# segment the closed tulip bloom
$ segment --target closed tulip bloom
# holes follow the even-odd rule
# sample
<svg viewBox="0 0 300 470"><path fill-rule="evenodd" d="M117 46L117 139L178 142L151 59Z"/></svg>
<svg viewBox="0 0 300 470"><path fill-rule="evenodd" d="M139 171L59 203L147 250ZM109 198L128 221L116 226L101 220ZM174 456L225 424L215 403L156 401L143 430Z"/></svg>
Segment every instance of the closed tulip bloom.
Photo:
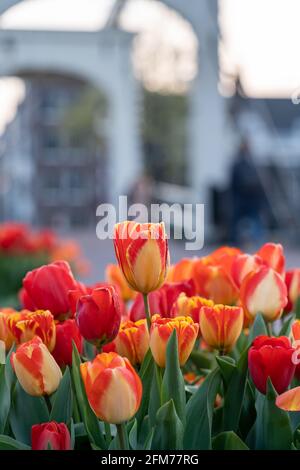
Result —
<svg viewBox="0 0 300 470"><path fill-rule="evenodd" d="M44 344L46 345L50 352L54 349L56 338L56 329L53 316L49 310L38 310L34 312L24 311L10 315L7 321L8 327L17 344L27 342L36 336L40 337Z"/></svg>
<svg viewBox="0 0 300 470"><path fill-rule="evenodd" d="M49 310L55 318L64 318L70 314L70 306L68 296L69 290L76 290L77 286L77 282L74 278L68 263L64 261L59 261L43 266L27 273L23 281L23 286L24 290L23 295L23 299L28 299L30 303L29 309L33 304L36 309ZM27 304L23 306L27 309Z"/></svg>
<svg viewBox="0 0 300 470"><path fill-rule="evenodd" d="M87 396L91 407L98 418L106 422L114 424L119 424L131 419L135 415L139 408L142 396L142 382L127 358L123 358L114 352L98 354L93 361L84 363L80 365L81 375L84 383Z"/></svg>
<svg viewBox="0 0 300 470"><path fill-rule="evenodd" d="M167 276L167 281L170 282L177 282L187 280L192 278L193 264L194 260L192 259L186 258L182 258L178 263L171 265L168 271Z"/></svg>
<svg viewBox="0 0 300 470"><path fill-rule="evenodd" d="M127 357L132 365L141 364L149 348L149 332L147 326L146 320L142 319L135 322L129 320L124 322L121 326L119 332L114 341L103 348L103 352L115 351L121 356Z"/></svg>
<svg viewBox="0 0 300 470"><path fill-rule="evenodd" d="M76 346L79 353L81 354L83 349L83 339L80 333L77 325L75 319L69 319L61 323L56 323L56 342L54 350L51 352L54 358L60 367L63 367L67 365L72 366L72 359L73 341Z"/></svg>
<svg viewBox="0 0 300 470"><path fill-rule="evenodd" d="M22 312L18 312L10 308L5 308L0 310L0 340L4 342L6 351L10 350L14 342L16 341L8 325L9 318L13 315L17 318L20 319L24 316Z"/></svg>
<svg viewBox="0 0 300 470"><path fill-rule="evenodd" d="M291 331L290 338L292 342L292 346L296 348L298 353L299 349L300 341L300 320L296 319L293 323L291 327ZM298 380L300 377L300 359L297 354L297 360L294 360L294 356L292 361L296 364L295 375Z"/></svg>
<svg viewBox="0 0 300 470"><path fill-rule="evenodd" d="M127 282L119 265L113 264L107 264L105 272L106 278L108 283L114 285L119 291L122 299L125 302L132 300L136 297L136 292L130 288Z"/></svg>
<svg viewBox="0 0 300 470"><path fill-rule="evenodd" d="M177 331L179 362L182 367L188 359L191 353L198 335L199 325L193 321L192 317L161 318L160 315L153 315L152 320L150 334L150 346L154 360L161 367L165 367L166 363L166 350L168 341L174 329Z"/></svg>
<svg viewBox="0 0 300 470"><path fill-rule="evenodd" d="M251 377L256 387L261 393L266 394L267 379L270 378L275 389L280 394L287 389L294 375L295 369L295 365L292 360L292 357L295 350L292 346L288 338L284 336L278 337L270 337L262 335L257 337L253 342L248 354L248 364Z"/></svg>
<svg viewBox="0 0 300 470"><path fill-rule="evenodd" d="M161 287L165 280L167 272L169 260L168 243L164 223L156 224L149 223L143 224L132 222L124 222L115 225L114 242L116 255L119 265L127 281L131 288L143 294L147 294Z"/></svg>
<svg viewBox="0 0 300 470"><path fill-rule="evenodd" d="M18 347L16 352L12 354L11 359L12 366L23 389L30 395L35 396L50 395L57 390L62 376L60 368L47 348L39 337L36 337L31 340L22 344Z"/></svg>
<svg viewBox="0 0 300 470"><path fill-rule="evenodd" d="M266 243L257 251L257 255L261 257L266 265L272 268L282 276L284 276L285 272L285 258L283 248L281 244L270 243Z"/></svg>
<svg viewBox="0 0 300 470"><path fill-rule="evenodd" d="M170 314L172 318L180 316L188 316L192 318L194 322L199 323L200 319L200 311L203 306L213 307L214 303L213 301L199 296L188 297L185 293L181 293L176 300L173 305Z"/></svg>
<svg viewBox="0 0 300 470"><path fill-rule="evenodd" d="M71 450L71 439L70 434L68 428L65 423L58 423L54 421L33 425L31 431L31 438L32 450Z"/></svg>
<svg viewBox="0 0 300 470"><path fill-rule="evenodd" d="M81 335L88 341L99 347L106 343L111 342L116 336L119 330L121 319L121 311L119 298L113 286L107 286L92 290L91 294L84 295L80 297L77 303L77 308L76 321Z"/></svg>
<svg viewBox="0 0 300 470"><path fill-rule="evenodd" d="M293 388L281 394L276 397L276 406L286 411L295 411L299 412L300 410L300 386Z"/></svg>
<svg viewBox="0 0 300 470"><path fill-rule="evenodd" d="M242 254L237 256L233 262L232 266L231 271L232 278L236 285L240 288L242 282L247 275L251 272L258 270L264 263L263 259L257 255Z"/></svg>
<svg viewBox="0 0 300 470"><path fill-rule="evenodd" d="M212 307L205 306L201 308L200 319L200 328L203 339L207 345L224 353L229 351L232 349L240 335L243 327L244 316L242 307L234 307L222 305L215 305Z"/></svg>
<svg viewBox="0 0 300 470"><path fill-rule="evenodd" d="M280 317L288 301L287 296L287 288L281 276L271 268L264 266L257 271L249 273L242 283L240 291L240 299L246 315L249 319L253 319L258 313L261 313L267 321L273 321Z"/></svg>
<svg viewBox="0 0 300 470"><path fill-rule="evenodd" d="M285 309L288 312L292 311L295 307L297 301L300 296L300 270L298 267L297 269L293 269L286 272L285 282L287 287L288 299L288 303Z"/></svg>

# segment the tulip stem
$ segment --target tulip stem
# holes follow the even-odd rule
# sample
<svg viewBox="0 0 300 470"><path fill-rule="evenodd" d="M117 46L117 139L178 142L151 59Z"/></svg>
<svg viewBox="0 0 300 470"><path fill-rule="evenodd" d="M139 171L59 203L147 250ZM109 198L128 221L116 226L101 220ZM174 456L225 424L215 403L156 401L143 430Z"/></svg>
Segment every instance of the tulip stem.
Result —
<svg viewBox="0 0 300 470"><path fill-rule="evenodd" d="M106 439L108 445L108 447L112 439L111 432L110 424L106 422L104 422L105 431Z"/></svg>
<svg viewBox="0 0 300 470"><path fill-rule="evenodd" d="M147 321L148 329L150 333L151 322L151 318L149 302L148 294L143 294L144 303L145 313Z"/></svg>
<svg viewBox="0 0 300 470"><path fill-rule="evenodd" d="M127 434L125 426L125 423L121 423L116 425L117 429L117 434L118 434L120 450L129 450L129 446L128 441Z"/></svg>
<svg viewBox="0 0 300 470"><path fill-rule="evenodd" d="M266 322L268 334L271 338L273 336L272 325L270 322Z"/></svg>
<svg viewBox="0 0 300 470"><path fill-rule="evenodd" d="M50 398L48 395L45 395L45 399L49 414L49 415L51 414L52 406Z"/></svg>

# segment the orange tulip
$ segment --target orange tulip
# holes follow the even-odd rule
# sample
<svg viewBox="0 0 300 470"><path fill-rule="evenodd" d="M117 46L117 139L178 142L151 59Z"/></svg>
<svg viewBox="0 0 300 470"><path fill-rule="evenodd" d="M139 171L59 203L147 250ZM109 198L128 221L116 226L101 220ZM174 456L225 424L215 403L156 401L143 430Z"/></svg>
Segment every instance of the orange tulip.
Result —
<svg viewBox="0 0 300 470"><path fill-rule="evenodd" d="M285 279L286 287L287 285L288 299L288 303L285 310L289 313L294 307L295 309L296 303L297 301L300 296L300 269L298 268L299 269L294 269L287 271Z"/></svg>
<svg viewBox="0 0 300 470"><path fill-rule="evenodd" d="M233 262L231 270L232 279L239 288L243 280L250 272L255 271L261 267L264 263L263 259L257 255L242 254L237 256Z"/></svg>
<svg viewBox="0 0 300 470"><path fill-rule="evenodd" d="M233 247L225 246L223 246L213 251L209 256L209 257L214 265L216 265L221 266L230 278L231 274L232 265L236 258L242 253L240 249Z"/></svg>
<svg viewBox="0 0 300 470"><path fill-rule="evenodd" d="M118 289L123 300L125 302L132 300L136 297L136 292L129 287L127 282L119 266L114 264L108 264L105 271L106 279L108 283L114 285Z"/></svg>
<svg viewBox="0 0 300 470"><path fill-rule="evenodd" d="M192 272L194 259L184 258L179 261L179 262L175 264L170 267L167 276L167 281L170 282L176 282L186 280L192 278Z"/></svg>
<svg viewBox="0 0 300 470"><path fill-rule="evenodd" d="M281 394L276 397L276 406L286 411L300 411L300 386L293 388Z"/></svg>
<svg viewBox="0 0 300 470"><path fill-rule="evenodd" d="M5 344L6 351L10 350L10 349L15 341L15 339L9 327L8 326L8 319L9 319L11 315L13 315L17 318L21 319L23 315L23 314L14 310L9 308L5 308L5 309L0 310L0 340L4 342Z"/></svg>
<svg viewBox="0 0 300 470"><path fill-rule="evenodd" d="M283 248L281 244L270 243L266 243L257 251L257 255L261 257L266 265L270 267L280 274L280 275L284 276L285 272L285 258Z"/></svg>
<svg viewBox="0 0 300 470"><path fill-rule="evenodd" d="M21 344L30 340L36 336L40 337L49 350L50 352L55 348L56 334L56 328L53 316L49 310L38 310L34 312L25 311L9 315L7 322L8 328L10 331L17 344Z"/></svg>
<svg viewBox="0 0 300 470"><path fill-rule="evenodd" d="M12 366L23 389L30 395L35 396L49 395L56 391L59 385L62 375L60 368L47 348L39 337L36 337L31 340L22 344L18 347L16 352L12 354L11 359Z"/></svg>
<svg viewBox="0 0 300 470"><path fill-rule="evenodd" d="M215 303L213 301L199 296L188 297L185 293L181 293L177 299L174 303L172 307L170 315L172 318L180 316L187 316L193 318L194 322L199 323L200 317L200 311L203 306L208 306L212 307Z"/></svg>
<svg viewBox="0 0 300 470"><path fill-rule="evenodd" d="M132 418L139 409L142 396L142 384L138 375L130 363L127 358L123 358L114 352L98 354L93 361L84 363L80 365L81 375L84 383L87 396L91 407L98 418L108 423L119 424Z"/></svg>
<svg viewBox="0 0 300 470"><path fill-rule="evenodd" d="M115 225L114 242L115 250L119 265L127 281L131 288L144 294L147 294L161 287L165 279L167 272L169 256L168 251L168 244L164 224L142 224L128 221L121 223Z"/></svg>
<svg viewBox="0 0 300 470"><path fill-rule="evenodd" d="M249 319L253 319L257 313L261 313L267 321L273 321L280 317L287 302L287 288L281 276L271 268L264 266L257 271L249 273L242 283L240 291L240 299L246 315Z"/></svg>
<svg viewBox="0 0 300 470"><path fill-rule="evenodd" d="M146 319L142 319L135 322L129 320L123 323L121 326L118 334L114 341L103 347L103 352L115 351L121 356L127 357L132 365L141 364L149 348L149 331L148 331Z"/></svg>
<svg viewBox="0 0 300 470"><path fill-rule="evenodd" d="M200 328L204 341L211 347L226 353L232 349L241 333L243 325L243 309L240 307L235 307L220 305L216 305L212 307L203 306L201 310L200 317Z"/></svg>
<svg viewBox="0 0 300 470"><path fill-rule="evenodd" d="M162 318L158 315L153 315L152 320L150 334L150 346L154 360L161 367L165 367L166 363L166 351L168 340L174 329L177 331L178 344L179 362L182 367L185 364L191 353L197 337L199 329L199 325L193 321L191 317Z"/></svg>

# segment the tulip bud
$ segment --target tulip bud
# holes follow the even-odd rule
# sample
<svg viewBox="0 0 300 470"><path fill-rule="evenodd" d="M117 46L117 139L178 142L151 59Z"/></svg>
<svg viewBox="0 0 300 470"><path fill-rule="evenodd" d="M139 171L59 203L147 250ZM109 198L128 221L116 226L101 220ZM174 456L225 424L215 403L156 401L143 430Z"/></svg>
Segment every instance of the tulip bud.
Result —
<svg viewBox="0 0 300 470"><path fill-rule="evenodd" d="M58 423L54 421L33 425L31 429L31 436L32 450L49 450L49 448L52 450L71 450L71 440L69 431L65 423Z"/></svg>
<svg viewBox="0 0 300 470"><path fill-rule="evenodd" d="M123 358L114 352L98 354L93 361L84 363L80 365L81 375L84 383L87 396L91 407L98 418L106 422L114 424L119 424L132 418L138 410L141 402L142 394L142 382L127 358Z"/></svg>
<svg viewBox="0 0 300 470"><path fill-rule="evenodd" d="M202 307L205 306L213 307L214 303L212 300L209 300L199 296L188 297L185 293L181 293L177 299L173 304L171 310L170 317L187 316L192 318L195 323L199 323L200 319L200 312Z"/></svg>
<svg viewBox="0 0 300 470"><path fill-rule="evenodd" d="M266 265L275 270L279 274L284 277L285 271L285 260L283 248L281 244L270 243L266 243L257 251L257 255L261 257Z"/></svg>
<svg viewBox="0 0 300 470"><path fill-rule="evenodd" d="M245 278L250 272L258 270L265 262L257 255L242 254L237 256L233 262L231 272L232 278L236 285L240 288L242 282Z"/></svg>
<svg viewBox="0 0 300 470"><path fill-rule="evenodd" d="M129 287L127 282L119 266L114 264L108 264L105 271L106 275L107 282L115 286L119 291L122 299L125 302L132 300L136 297L136 292Z"/></svg>
<svg viewBox="0 0 300 470"><path fill-rule="evenodd" d="M26 343L20 345L15 353L12 353L11 362L13 368L22 387L29 395L36 396L49 395L56 391L59 385L62 375L61 370L48 350L39 337L36 337Z"/></svg>
<svg viewBox="0 0 300 470"><path fill-rule="evenodd" d="M249 319L253 319L257 313L261 313L267 321L273 321L280 317L287 302L287 288L281 276L271 268L263 265L258 271L249 273L242 283L240 291L240 299L246 315Z"/></svg>
<svg viewBox="0 0 300 470"><path fill-rule="evenodd" d="M120 267L127 281L131 288L144 294L147 294L161 287L165 279L167 272L169 257L167 237L165 231L164 223L156 224L142 224L129 221L117 224L116 223L114 235L114 243L116 255Z"/></svg>
<svg viewBox="0 0 300 470"><path fill-rule="evenodd" d="M25 310L20 313L10 314L7 320L8 327L17 344L28 342L36 336L40 337L51 353L55 345L56 337L56 329L53 316L49 310L38 310L34 312L30 312Z"/></svg>
<svg viewBox="0 0 300 470"><path fill-rule="evenodd" d="M201 308L200 317L200 328L203 339L207 345L224 353L229 351L232 349L240 335L242 330L244 317L243 316L243 309L239 307L235 307L220 305L215 305L212 307L205 306Z"/></svg>
<svg viewBox="0 0 300 470"><path fill-rule="evenodd" d="M278 337L270 337L262 335L255 338L253 342L248 354L248 364L251 377L256 387L261 393L266 394L267 379L270 378L275 389L279 394L285 391L288 387L294 375L295 369L295 365L292 360L292 357L295 350L292 346L288 338L284 336Z"/></svg>
<svg viewBox="0 0 300 470"><path fill-rule="evenodd" d="M199 325L193 321L191 317L162 318L158 315L153 315L152 320L150 334L150 346L154 360L161 367L165 367L166 363L166 350L168 341L174 329L176 329L178 342L178 346L179 362L182 367L185 364L191 353L197 337L199 329Z"/></svg>
<svg viewBox="0 0 300 470"><path fill-rule="evenodd" d="M296 306L296 301L297 303L298 298L300 298L300 269L298 268L299 269L294 269L286 272L285 282L287 287L288 299L288 303L285 309L285 311L289 312L293 310Z"/></svg>
<svg viewBox="0 0 300 470"><path fill-rule="evenodd" d="M56 323L56 342L54 350L51 352L54 358L60 367L63 367L67 365L72 366L72 359L73 341L76 346L79 353L82 354L83 344L83 339L80 333L77 325L75 319L68 319L61 323Z"/></svg>
<svg viewBox="0 0 300 470"><path fill-rule="evenodd" d="M50 310L50 311L56 319L68 316L70 313L70 306L68 296L69 290L76 290L77 286L77 282L74 278L68 263L64 261L59 261L43 266L27 273L23 281L24 292L23 293L23 299L28 299L30 303L30 308L34 305L35 309Z"/></svg>
<svg viewBox="0 0 300 470"><path fill-rule="evenodd" d="M113 286L108 286L92 290L91 294L84 295L80 297L77 303L77 309L76 320L80 333L85 339L100 348L104 344L112 341L116 336L119 330L121 319L121 312L119 298Z"/></svg>

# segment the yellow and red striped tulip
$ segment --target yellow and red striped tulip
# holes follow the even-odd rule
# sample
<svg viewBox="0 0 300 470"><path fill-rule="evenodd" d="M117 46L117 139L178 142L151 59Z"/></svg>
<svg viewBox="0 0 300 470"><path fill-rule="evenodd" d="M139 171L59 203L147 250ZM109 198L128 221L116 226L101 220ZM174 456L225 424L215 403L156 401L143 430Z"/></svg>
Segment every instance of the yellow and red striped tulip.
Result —
<svg viewBox="0 0 300 470"><path fill-rule="evenodd" d="M165 367L166 363L166 350L168 341L174 329L176 329L178 341L178 346L179 362L182 367L185 364L191 353L198 335L199 327L198 323L194 323L193 319L190 317L162 318L158 315L153 315L150 332L150 346L154 360L161 367Z"/></svg>
<svg viewBox="0 0 300 470"><path fill-rule="evenodd" d="M276 406L286 411L300 411L300 386L293 388L281 394L276 397Z"/></svg>
<svg viewBox="0 0 300 470"><path fill-rule="evenodd" d="M80 365L81 375L84 383L87 396L91 407L98 418L108 423L119 424L132 418L138 410L141 402L142 394L142 382L127 358L123 358L114 352L98 354L93 361L84 363Z"/></svg>
<svg viewBox="0 0 300 470"><path fill-rule="evenodd" d="M261 267L264 263L263 259L257 255L242 254L237 256L233 262L232 266L231 271L232 278L236 285L240 288L242 282L247 275L251 272L255 271Z"/></svg>
<svg viewBox="0 0 300 470"><path fill-rule="evenodd" d="M149 348L149 334L146 319L142 319L135 322L129 320L124 322L121 326L118 334L114 341L103 347L104 352L114 351L123 357L127 357L132 365L141 364Z"/></svg>
<svg viewBox="0 0 300 470"><path fill-rule="evenodd" d="M10 349L15 341L15 339L9 327L8 326L8 321L12 314L13 315L17 318L21 320L24 315L24 313L20 312L18 312L10 308L5 308L1 310L0 311L0 340L4 342L5 344L6 351L10 350Z"/></svg>
<svg viewBox="0 0 300 470"><path fill-rule="evenodd" d="M269 242L265 244L257 251L257 255L261 257L267 266L272 268L282 276L284 276L285 272L285 260L284 251L282 245Z"/></svg>
<svg viewBox="0 0 300 470"><path fill-rule="evenodd" d="M244 317L242 308L222 305L215 305L212 307L202 307L200 315L200 326L202 337L207 345L224 353L229 351L232 349L241 333L243 326Z"/></svg>
<svg viewBox="0 0 300 470"><path fill-rule="evenodd" d="M12 353L11 360L12 366L23 389L30 395L35 396L50 395L57 390L62 376L61 370L51 354L40 338L36 336L36 337L29 341L20 345L15 353Z"/></svg>
<svg viewBox="0 0 300 470"><path fill-rule="evenodd" d="M49 310L38 310L33 312L25 311L9 315L7 322L8 327L17 344L24 343L32 339L36 336L40 337L51 353L55 346L56 336L56 328L54 318Z"/></svg>
<svg viewBox="0 0 300 470"><path fill-rule="evenodd" d="M116 224L114 234L114 243L116 255L119 265L130 287L136 291L146 294L157 289L162 286L166 277L169 260L168 243L164 225L163 223L157 224L148 223L142 224L128 221L122 223Z"/></svg>
<svg viewBox="0 0 300 470"><path fill-rule="evenodd" d="M244 310L245 314L248 318L253 320L257 313L261 313L267 321L273 321L280 317L288 301L287 296L287 288L281 276L271 268L264 266L255 272L252 272L248 274L242 283L240 291L240 300Z"/></svg>
<svg viewBox="0 0 300 470"><path fill-rule="evenodd" d="M295 268L297 269L293 269L286 272L285 282L287 287L288 299L288 303L285 309L288 313L289 312L294 308L295 308L296 304L297 301L300 296L300 268Z"/></svg>
<svg viewBox="0 0 300 470"><path fill-rule="evenodd" d="M200 311L203 306L208 306L212 307L215 303L211 300L207 299L203 297L197 296L188 297L185 293L181 293L173 304L170 315L172 318L182 316L187 316L193 318L194 322L199 323L200 317Z"/></svg>
<svg viewBox="0 0 300 470"><path fill-rule="evenodd" d="M118 290L123 301L126 302L132 300L136 297L136 292L130 288L121 270L119 265L115 264L108 264L105 271L106 279L108 283L114 285Z"/></svg>

